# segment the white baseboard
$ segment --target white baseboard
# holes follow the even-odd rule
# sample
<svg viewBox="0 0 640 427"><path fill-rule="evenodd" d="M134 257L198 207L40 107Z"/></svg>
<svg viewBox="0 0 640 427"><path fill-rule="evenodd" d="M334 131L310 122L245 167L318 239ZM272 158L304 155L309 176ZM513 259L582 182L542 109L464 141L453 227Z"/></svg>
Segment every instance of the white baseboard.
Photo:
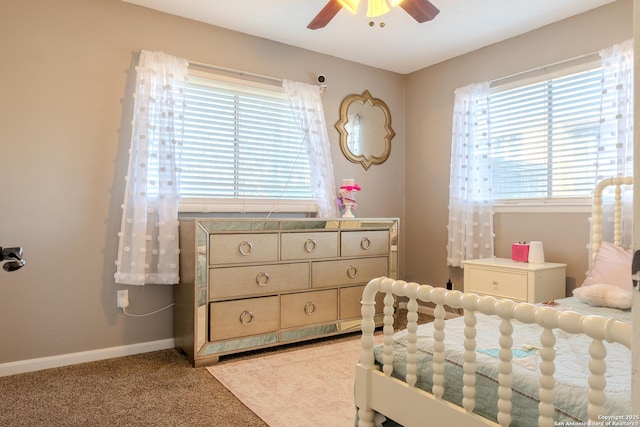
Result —
<svg viewBox="0 0 640 427"><path fill-rule="evenodd" d="M0 377L22 373L83 363L150 352L167 349L175 348L175 343L174 339L166 339L155 341L135 344L67 354L6 363L0 365Z"/></svg>

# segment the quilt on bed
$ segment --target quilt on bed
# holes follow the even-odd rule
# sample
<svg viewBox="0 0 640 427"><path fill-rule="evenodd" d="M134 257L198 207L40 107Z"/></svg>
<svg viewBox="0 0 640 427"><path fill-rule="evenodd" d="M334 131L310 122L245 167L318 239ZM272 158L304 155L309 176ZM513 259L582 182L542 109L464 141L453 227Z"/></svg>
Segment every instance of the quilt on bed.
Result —
<svg viewBox="0 0 640 427"><path fill-rule="evenodd" d="M553 330L556 337L555 408L554 420L565 424L570 421L583 422L588 421L587 406L589 347L592 340L588 337ZM541 330L539 326L513 321L513 357L512 412L513 426L536 426L538 417L539 361L537 352ZM499 330L500 318L477 314L476 381L476 413L495 421L497 413ZM607 384L605 390L607 400L605 407L607 414L629 414L629 408L631 352L623 345L605 342L607 370L605 376ZM464 319L461 317L445 321L445 400L461 405L462 397L462 371L463 359ZM418 373L417 387L431 392L432 380L431 358L433 353L433 323L418 326ZM611 316L625 322L631 323L631 311L591 306L574 297L558 300L555 309L575 311L585 315ZM394 336L394 376L404 380L406 373L406 354L407 334L405 329ZM382 363L382 344L374 348L376 362Z"/></svg>

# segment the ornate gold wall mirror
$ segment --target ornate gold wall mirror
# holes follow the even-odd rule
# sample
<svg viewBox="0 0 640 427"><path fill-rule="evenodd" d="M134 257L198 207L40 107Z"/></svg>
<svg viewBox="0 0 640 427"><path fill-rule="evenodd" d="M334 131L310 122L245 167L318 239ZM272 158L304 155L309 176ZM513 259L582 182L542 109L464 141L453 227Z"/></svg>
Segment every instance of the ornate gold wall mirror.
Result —
<svg viewBox="0 0 640 427"><path fill-rule="evenodd" d="M391 150L391 139L396 135L391 126L391 115L387 106L382 100L372 97L367 89L361 95L353 94L347 96L342 102L340 110L340 119L335 125L340 135L340 147L346 158L352 162L361 164L366 171L372 164L383 164L387 159Z"/></svg>

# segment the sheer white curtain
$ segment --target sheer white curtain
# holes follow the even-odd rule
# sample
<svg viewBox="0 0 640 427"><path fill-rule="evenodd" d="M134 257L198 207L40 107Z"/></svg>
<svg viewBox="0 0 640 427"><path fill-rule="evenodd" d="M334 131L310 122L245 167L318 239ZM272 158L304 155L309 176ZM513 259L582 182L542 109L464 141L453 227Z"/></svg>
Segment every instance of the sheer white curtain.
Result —
<svg viewBox="0 0 640 427"><path fill-rule="evenodd" d="M291 104L294 113L304 133L311 168L312 180L320 217L334 217L338 215L336 203L336 189L328 135L325 120L320 88L317 86L299 82L284 80L283 86Z"/></svg>
<svg viewBox="0 0 640 427"><path fill-rule="evenodd" d="M134 285L155 284L175 284L179 282L178 259L179 255L178 220L179 183L178 178L183 131L184 94L188 62L161 52L142 51L137 68L134 112L128 172L125 182L125 190L115 277L117 283Z"/></svg>
<svg viewBox="0 0 640 427"><path fill-rule="evenodd" d="M488 156L489 152L489 136L486 124L488 119L487 102L489 82L468 85L456 90L454 103L451 156L447 262L449 266L461 267L463 260L470 259L492 257L494 253L493 212L491 189L492 185L491 166Z"/></svg>
<svg viewBox="0 0 640 427"><path fill-rule="evenodd" d="M611 169L615 166L615 174L620 177L633 175L633 141L634 95L633 72L634 64L633 41L629 40L601 51L603 90L601 104L600 137L597 165L598 169L596 183L605 178L609 178ZM631 247L632 238L633 200L632 188L623 189L622 240L624 246ZM606 222L612 222L612 197L603 197L603 214ZM612 241L612 236L606 235L613 232L606 226L603 231L605 240Z"/></svg>

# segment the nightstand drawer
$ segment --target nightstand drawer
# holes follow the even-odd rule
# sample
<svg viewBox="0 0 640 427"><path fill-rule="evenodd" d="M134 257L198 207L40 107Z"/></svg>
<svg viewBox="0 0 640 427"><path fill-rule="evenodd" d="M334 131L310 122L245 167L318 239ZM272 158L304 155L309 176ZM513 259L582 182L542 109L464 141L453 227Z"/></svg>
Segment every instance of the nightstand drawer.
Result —
<svg viewBox="0 0 640 427"><path fill-rule="evenodd" d="M282 295L282 328L290 328L337 320L337 290L331 289L332 290L317 291Z"/></svg>
<svg viewBox="0 0 640 427"><path fill-rule="evenodd" d="M309 263L294 263L292 264L270 264L258 266L223 267L209 269L209 293L210 299L253 296L305 289L309 288Z"/></svg>
<svg viewBox="0 0 640 427"><path fill-rule="evenodd" d="M212 303L210 305L209 334L209 340L214 341L278 331L280 320L280 299L277 295L271 297L267 297Z"/></svg>
<svg viewBox="0 0 640 427"><path fill-rule="evenodd" d="M490 270L469 266L467 266L468 271L465 277L465 292L479 293L516 300L527 301L527 272Z"/></svg>

